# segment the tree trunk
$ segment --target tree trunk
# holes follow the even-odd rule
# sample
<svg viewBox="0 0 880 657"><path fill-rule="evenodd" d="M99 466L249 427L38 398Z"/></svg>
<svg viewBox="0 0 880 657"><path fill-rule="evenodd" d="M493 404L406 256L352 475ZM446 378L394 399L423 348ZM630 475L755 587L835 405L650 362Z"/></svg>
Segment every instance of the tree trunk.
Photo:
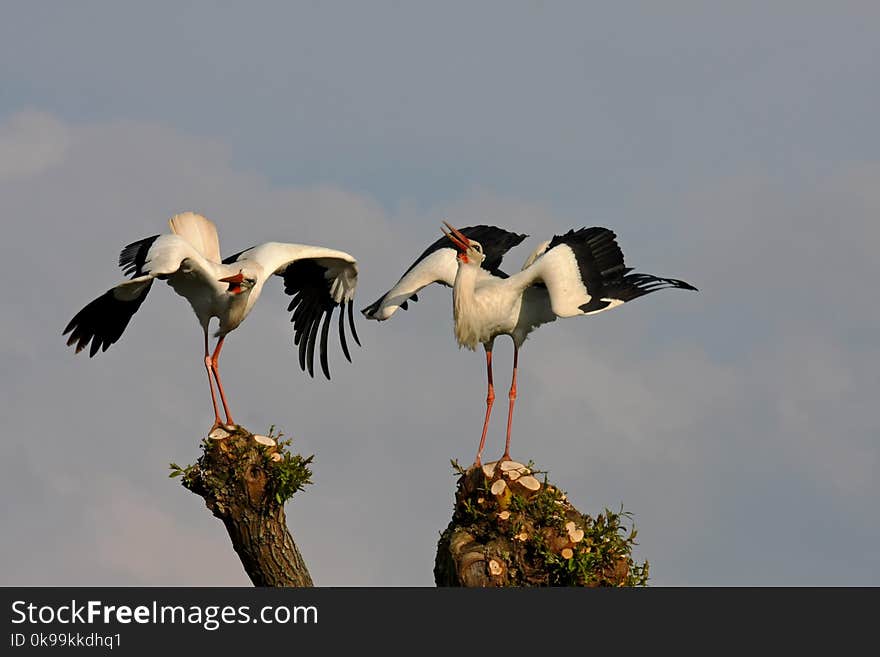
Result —
<svg viewBox="0 0 880 657"><path fill-rule="evenodd" d="M182 475L182 485L202 497L209 510L224 523L236 552L246 572L255 586L289 587L314 586L307 567L286 524L284 502L309 482L311 457L304 459L285 450L290 441L277 441L276 437L255 435L237 425L233 430L216 429L202 442L203 453L196 464L183 469L172 463L172 476Z"/></svg>
<svg viewBox="0 0 880 657"><path fill-rule="evenodd" d="M629 518L631 514L606 510L594 519L578 511L558 488L537 478L534 467L508 461L501 464L491 463L466 470L456 467L459 474L452 519L438 542L434 573L436 586L495 587L545 586L637 586L647 584L649 563L636 564L631 556L637 530L623 527L621 518Z"/></svg>

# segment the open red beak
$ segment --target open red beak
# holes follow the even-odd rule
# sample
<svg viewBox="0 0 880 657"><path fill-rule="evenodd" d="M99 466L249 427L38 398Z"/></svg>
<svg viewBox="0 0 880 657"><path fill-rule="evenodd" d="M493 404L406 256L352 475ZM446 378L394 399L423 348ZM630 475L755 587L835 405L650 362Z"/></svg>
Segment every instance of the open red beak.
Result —
<svg viewBox="0 0 880 657"><path fill-rule="evenodd" d="M243 273L240 271L239 273L234 275L219 279L218 278L219 282L232 283L240 284L244 279Z"/></svg>
<svg viewBox="0 0 880 657"><path fill-rule="evenodd" d="M243 282L244 278L242 271L237 274L219 279L219 282L222 282L230 284L229 292L236 295L241 293L243 290L240 284Z"/></svg>
<svg viewBox="0 0 880 657"><path fill-rule="evenodd" d="M444 235L452 241L455 246L462 252L466 252L470 245L470 240L462 233L457 229L445 221L443 222L450 232L441 229Z"/></svg>

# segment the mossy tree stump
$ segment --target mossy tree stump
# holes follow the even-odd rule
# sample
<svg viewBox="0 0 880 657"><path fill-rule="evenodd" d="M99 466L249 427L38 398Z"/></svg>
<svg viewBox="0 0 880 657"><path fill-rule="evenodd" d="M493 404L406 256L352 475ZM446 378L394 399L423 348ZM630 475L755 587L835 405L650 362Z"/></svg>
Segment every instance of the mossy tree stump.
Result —
<svg viewBox="0 0 880 657"><path fill-rule="evenodd" d="M648 563L636 564L631 557L637 530L624 528L622 520L631 514L606 510L595 518L581 513L567 500L563 492L536 473L533 466L507 461L464 470L453 463L459 474L452 520L439 539L434 571L437 586L493 587L539 586L644 586L648 578Z"/></svg>
<svg viewBox="0 0 880 657"><path fill-rule="evenodd" d="M253 434L238 425L216 428L202 443L202 453L196 464L183 468L171 463L171 477L181 476L183 486L203 498L208 509L224 523L234 548L254 586L288 587L313 585L309 572L287 526L284 505L286 501L310 482L311 473L308 467L313 459L292 454L286 449L291 441L280 441L281 433L273 437L271 428L268 436Z"/></svg>

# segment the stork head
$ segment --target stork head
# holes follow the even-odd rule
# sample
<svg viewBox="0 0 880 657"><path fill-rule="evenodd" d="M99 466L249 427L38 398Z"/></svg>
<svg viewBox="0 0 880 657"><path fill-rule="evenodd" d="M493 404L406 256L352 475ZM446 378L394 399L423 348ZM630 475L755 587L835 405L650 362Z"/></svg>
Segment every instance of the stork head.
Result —
<svg viewBox="0 0 880 657"><path fill-rule="evenodd" d="M441 229L446 237L455 245L458 250L458 259L461 263L468 264L472 263L479 267L485 259L485 255L481 244L468 238L460 231L444 221L445 226L449 229L449 233L445 230Z"/></svg>
<svg viewBox="0 0 880 657"><path fill-rule="evenodd" d="M219 279L219 282L228 284L227 292L232 295L239 295L250 291L256 285L256 276L245 272L242 268L237 274Z"/></svg>

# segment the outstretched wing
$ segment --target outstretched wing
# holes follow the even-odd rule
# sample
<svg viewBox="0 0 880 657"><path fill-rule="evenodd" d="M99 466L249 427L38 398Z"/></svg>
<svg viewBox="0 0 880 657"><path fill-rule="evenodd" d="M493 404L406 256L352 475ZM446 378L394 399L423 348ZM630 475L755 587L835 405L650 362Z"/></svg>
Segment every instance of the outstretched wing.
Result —
<svg viewBox="0 0 880 657"><path fill-rule="evenodd" d="M118 284L88 304L72 318L61 335L70 334L66 345L76 347L76 354L89 346L89 358L101 351L105 351L121 337L125 328L146 299L155 278L168 276L177 271L184 260L190 259L196 268L204 260L189 242L175 235L154 235L125 246L119 256L119 265L126 275L130 275L131 279Z"/></svg>
<svg viewBox="0 0 880 657"><path fill-rule="evenodd" d="M602 226L572 230L563 235L554 237L543 252L533 254L522 271L514 276L523 287L530 285L545 285L553 313L560 317L595 314L615 307L640 296L665 288L696 290L692 285L680 280L633 272L625 265L623 254L612 231Z"/></svg>
<svg viewBox="0 0 880 657"><path fill-rule="evenodd" d="M143 304L155 278L169 276L178 271L184 260L188 260L194 268L202 266L204 259L189 242L176 235L156 235L132 243L123 248L119 257L119 264L125 275L131 275L131 279L118 284L88 304L73 317L61 335L70 334L66 345L74 346L77 353L85 349L90 343L89 354L91 358L99 351L105 351L119 339L133 316Z"/></svg>
<svg viewBox="0 0 880 657"><path fill-rule="evenodd" d="M456 251L445 236L438 239L426 249L406 271L394 287L387 292L375 302L361 311L368 319L386 320L400 308L407 310L409 301L418 301L417 292L432 283L440 283L449 286L453 285L457 269ZM506 274L499 269L503 258L507 251L522 242L528 236L514 233L493 226L479 225L460 229L464 235L482 244L485 259L481 266L490 275L506 278Z"/></svg>
<svg viewBox="0 0 880 657"><path fill-rule="evenodd" d="M340 309L338 328L340 343L346 359L352 362L346 338L346 309L348 313L347 325L356 343L360 345L353 318L353 299L357 283L358 269L356 259L347 253L322 247L272 242L261 245L224 260L228 264L249 259L259 263L268 274L274 274L284 278L284 292L293 297L287 309L293 313L291 319L294 329L294 345L298 346L300 367L314 377L314 364L315 346L319 344L320 364L326 378L330 379L327 348L331 319L336 307Z"/></svg>
<svg viewBox="0 0 880 657"><path fill-rule="evenodd" d="M153 278L145 275L119 284L88 304L74 316L63 331L63 335L70 333L67 343L68 346L76 345L75 349L78 354L91 342L89 353L91 358L100 350L105 351L120 338L132 317L140 307L149 292Z"/></svg>

